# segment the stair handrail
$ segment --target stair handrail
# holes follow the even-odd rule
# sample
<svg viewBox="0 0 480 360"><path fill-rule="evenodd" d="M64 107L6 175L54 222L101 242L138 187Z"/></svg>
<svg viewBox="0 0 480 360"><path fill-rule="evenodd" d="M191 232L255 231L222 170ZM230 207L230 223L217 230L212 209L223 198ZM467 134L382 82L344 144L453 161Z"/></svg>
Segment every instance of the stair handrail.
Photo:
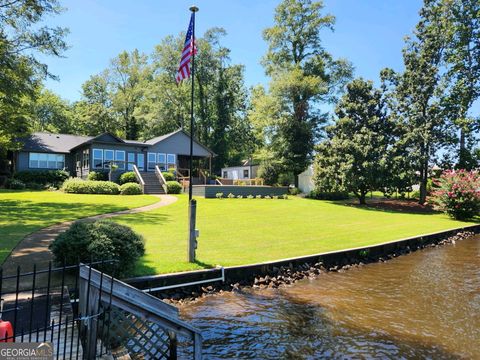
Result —
<svg viewBox="0 0 480 360"><path fill-rule="evenodd" d="M218 182L218 185L223 185L223 183L217 178L215 180L217 184Z"/></svg>
<svg viewBox="0 0 480 360"><path fill-rule="evenodd" d="M200 330L179 318L177 308L164 302L158 298L99 271L84 264L79 264L79 271L80 287L87 291L82 291L79 301L79 306L83 310L82 314L97 314L100 302L96 296L97 301L89 301L88 297L95 297L91 294L99 293L103 301L108 302L112 305L128 312L141 319L146 319L155 323L167 331L171 331L177 334L182 335L193 342L193 360L202 360L202 352L203 338ZM96 315L85 317L92 329L95 329L94 322ZM94 331L92 335L96 335Z"/></svg>
<svg viewBox="0 0 480 360"><path fill-rule="evenodd" d="M168 193L167 190L166 181L161 171L158 166L159 165L155 165L155 173L157 177L158 178L160 183L166 194Z"/></svg>
<svg viewBox="0 0 480 360"><path fill-rule="evenodd" d="M144 192L145 187L145 183L136 165L133 165L133 170L136 178L140 185L142 189L142 192Z"/></svg>
<svg viewBox="0 0 480 360"><path fill-rule="evenodd" d="M206 186L207 182L207 177L205 173L204 173L202 169L199 169L199 172L200 176L204 178L204 183Z"/></svg>

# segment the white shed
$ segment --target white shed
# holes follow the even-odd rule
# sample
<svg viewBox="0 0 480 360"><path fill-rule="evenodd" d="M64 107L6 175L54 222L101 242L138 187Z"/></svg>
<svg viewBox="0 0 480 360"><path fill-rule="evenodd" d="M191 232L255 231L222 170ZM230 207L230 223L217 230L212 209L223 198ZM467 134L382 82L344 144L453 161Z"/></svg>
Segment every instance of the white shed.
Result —
<svg viewBox="0 0 480 360"><path fill-rule="evenodd" d="M313 176L313 166L311 165L303 172L298 175L298 180L300 192L308 194L314 189Z"/></svg>

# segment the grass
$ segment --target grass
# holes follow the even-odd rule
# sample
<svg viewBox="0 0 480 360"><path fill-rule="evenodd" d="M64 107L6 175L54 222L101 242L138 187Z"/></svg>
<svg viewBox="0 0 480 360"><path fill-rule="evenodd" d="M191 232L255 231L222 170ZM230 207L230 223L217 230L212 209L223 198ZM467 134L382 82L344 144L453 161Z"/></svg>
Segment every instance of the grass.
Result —
<svg viewBox="0 0 480 360"><path fill-rule="evenodd" d="M66 194L59 192L37 191L22 191L0 190L0 265L20 240L27 235L42 228L58 223L99 214L119 211L151 204L157 202L157 198L147 195L133 196L98 195Z"/></svg>
<svg viewBox="0 0 480 360"><path fill-rule="evenodd" d="M145 275L198 269L218 265L228 266L259 262L373 244L402 238L465 226L472 223L456 221L442 214L417 214L350 206L344 204L291 197L287 200L247 199L197 199L197 227L200 231L199 244L197 252L198 263L192 264L186 262L187 226L187 197L181 194L177 203L149 212L118 217L114 219L131 227L142 234L146 241L146 254L139 262L136 269L136 275Z"/></svg>

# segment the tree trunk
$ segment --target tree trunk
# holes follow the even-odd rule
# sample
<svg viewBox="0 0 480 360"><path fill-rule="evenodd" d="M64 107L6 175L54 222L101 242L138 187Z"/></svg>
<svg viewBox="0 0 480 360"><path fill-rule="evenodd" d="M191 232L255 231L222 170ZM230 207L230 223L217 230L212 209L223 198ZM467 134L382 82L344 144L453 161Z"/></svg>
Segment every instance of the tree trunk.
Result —
<svg viewBox="0 0 480 360"><path fill-rule="evenodd" d="M358 197L359 203L361 205L366 205L366 194L365 192L361 192Z"/></svg>
<svg viewBox="0 0 480 360"><path fill-rule="evenodd" d="M420 187L419 204L423 205L426 201L427 193L428 170L428 162L426 162L423 166L421 172Z"/></svg>
<svg viewBox="0 0 480 360"><path fill-rule="evenodd" d="M297 189L299 185L299 181L298 177L299 173L297 174L298 173L294 173L294 185Z"/></svg>

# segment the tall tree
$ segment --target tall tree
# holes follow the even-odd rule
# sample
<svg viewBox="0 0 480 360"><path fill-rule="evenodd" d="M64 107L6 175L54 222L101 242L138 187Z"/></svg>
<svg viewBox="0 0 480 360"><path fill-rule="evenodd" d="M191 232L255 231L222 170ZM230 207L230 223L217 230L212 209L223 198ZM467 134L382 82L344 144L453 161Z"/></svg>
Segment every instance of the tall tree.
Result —
<svg viewBox="0 0 480 360"><path fill-rule="evenodd" d="M469 115L469 111L474 103L480 96L480 2L476 0L443 0L442 5L443 13L439 20L446 23L446 46L444 56L447 70L446 77L450 87L446 101L447 108L453 121L457 127L459 132L458 161L457 166L461 168L470 168L474 165L473 146L475 142L475 137L480 129L480 121Z"/></svg>
<svg viewBox="0 0 480 360"><path fill-rule="evenodd" d="M32 130L37 131L46 131L56 133L70 133L75 132L74 117L72 107L69 102L63 99L58 95L47 89L42 89L35 102L33 103Z"/></svg>
<svg viewBox="0 0 480 360"><path fill-rule="evenodd" d="M354 193L359 200L360 204L365 204L366 193L381 187L388 172L387 165L387 155L392 143L393 124L386 114L382 93L379 89L375 89L371 81L366 81L360 78L354 80L347 85L346 93L339 102L336 108L337 119L334 125L327 128L328 139L318 145L315 163L315 181L317 189L321 191L337 191L342 190Z"/></svg>
<svg viewBox="0 0 480 360"><path fill-rule="evenodd" d="M144 97L146 87L151 75L151 71L148 65L146 56L135 49L130 53L124 51L111 61L111 65L108 71L108 82L112 95L112 107L121 120L124 136L130 140L137 140L141 132L141 126L136 117L136 111Z"/></svg>
<svg viewBox="0 0 480 360"><path fill-rule="evenodd" d="M114 112L112 106L112 97L109 88L108 76L106 72L94 75L82 85L82 99L73 105L76 116L76 131L81 134L94 136L106 132L110 132L119 136L123 135L122 127L118 119L114 116Z"/></svg>
<svg viewBox="0 0 480 360"><path fill-rule="evenodd" d="M30 130L29 125L32 113L31 103L35 96L40 81L48 76L53 77L46 65L39 60L38 54L60 56L67 46L63 39L67 30L63 28L43 26L39 25L46 16L55 15L62 11L57 0L22 0L14 1L0 0L0 136L0 152L4 152L17 146L15 139L20 136L25 134Z"/></svg>
<svg viewBox="0 0 480 360"><path fill-rule="evenodd" d="M299 0L284 0L276 7L273 27L264 30L264 39L270 44L263 61L267 74L272 78L268 95L277 99L273 101L264 98L264 102L273 102L277 104L268 115L275 124L269 128L276 130L270 145L275 158L280 159L286 169L294 174L295 182L299 181L297 175L307 167L312 155L314 143L319 133L319 126L327 119L319 110L318 104L334 102L346 81L351 77L352 67L346 60L335 60L323 47L320 34L323 29L333 30L334 20L333 15L323 15L323 1Z"/></svg>
<svg viewBox="0 0 480 360"><path fill-rule="evenodd" d="M403 52L403 57L405 69L403 73L397 74L390 70L384 70L385 79L389 78L396 86L395 91L395 112L399 126L403 128L402 140L404 149L409 153L412 166L419 174L420 192L419 202L423 204L426 200L429 169L439 150L452 139L451 128L442 107L442 100L445 88L442 78L441 69L443 52L445 48L446 32L445 27L440 26L441 8L436 0L426 0L420 12L420 20L416 27L413 38L407 38L407 44Z"/></svg>

